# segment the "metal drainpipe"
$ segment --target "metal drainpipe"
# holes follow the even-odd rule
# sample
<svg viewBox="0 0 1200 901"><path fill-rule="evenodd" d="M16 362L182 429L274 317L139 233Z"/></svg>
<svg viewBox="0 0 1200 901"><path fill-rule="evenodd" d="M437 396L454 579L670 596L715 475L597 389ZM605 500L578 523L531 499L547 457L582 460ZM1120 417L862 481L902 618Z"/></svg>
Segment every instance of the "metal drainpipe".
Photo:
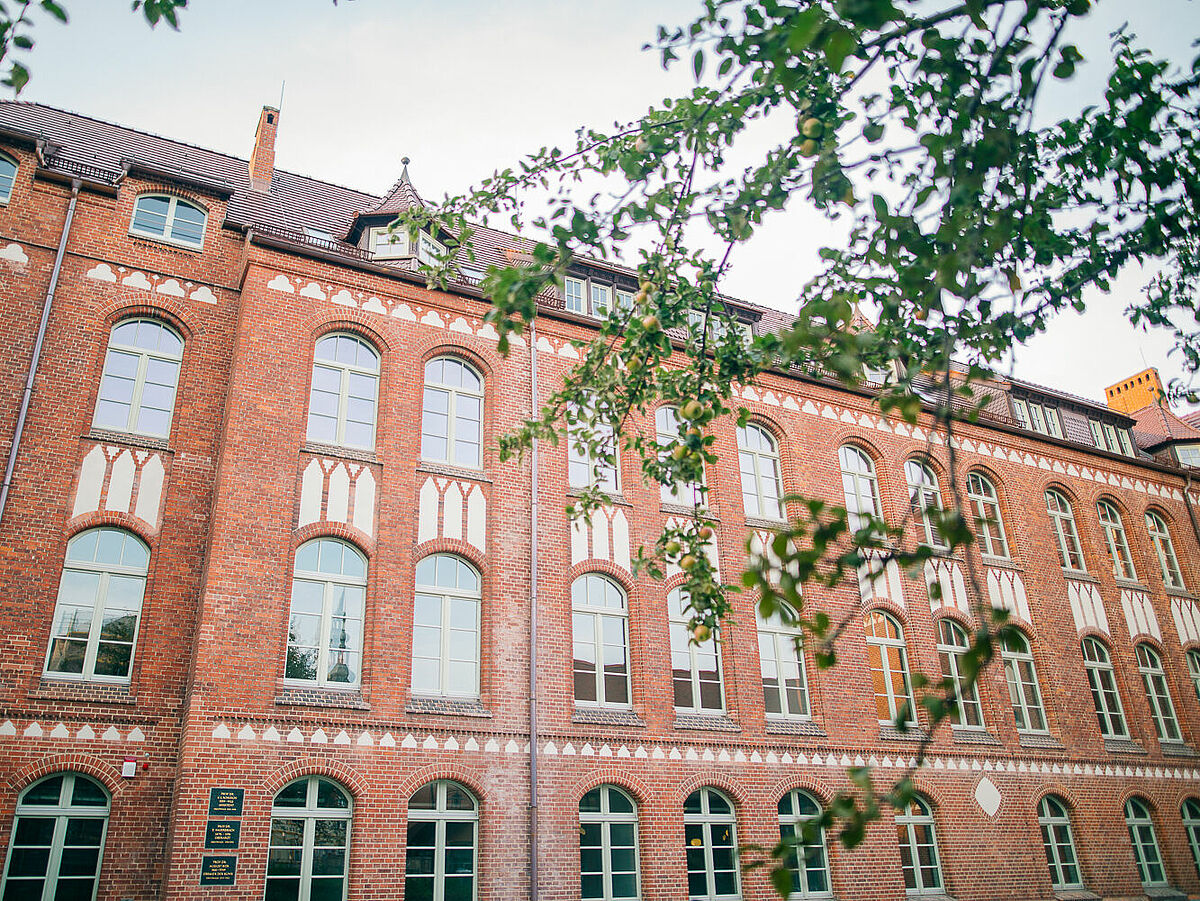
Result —
<svg viewBox="0 0 1200 901"><path fill-rule="evenodd" d="M45 299L21 402L0 494L0 522L4 514L31 398L34 383L54 298L76 205L81 183L79 179L73 179L71 185L71 196L59 242Z"/></svg>
<svg viewBox="0 0 1200 901"><path fill-rule="evenodd" d="M538 735L537 724L537 626L539 573L538 562L539 494L538 443L536 436L531 443L530 582L530 688L529 694L530 768L530 900L535 901L539 898L538 881L538 805L537 772ZM537 417L539 405L536 326L531 323L530 330L531 365L531 417Z"/></svg>
<svg viewBox="0 0 1200 901"><path fill-rule="evenodd" d="M1185 488L1184 495L1185 505L1193 531L1194 538L1199 546L1200 544L1200 526L1190 498L1190 492L1193 478L1193 474L1190 471L1185 474Z"/></svg>

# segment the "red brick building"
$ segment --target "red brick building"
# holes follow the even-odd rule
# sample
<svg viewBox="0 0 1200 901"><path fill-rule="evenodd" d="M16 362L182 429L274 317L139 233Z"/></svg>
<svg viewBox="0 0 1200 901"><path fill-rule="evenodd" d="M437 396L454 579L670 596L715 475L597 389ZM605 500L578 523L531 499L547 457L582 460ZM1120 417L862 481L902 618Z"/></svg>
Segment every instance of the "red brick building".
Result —
<svg viewBox="0 0 1200 901"><path fill-rule="evenodd" d="M10 462L0 501L0 833L4 899L513 899L530 897L533 860L538 898L770 898L764 871L737 872L733 846L770 845L847 784L846 767L869 762L884 780L908 767L921 726L901 734L888 724L917 672L953 674L978 601L1006 608L1023 633L934 736L917 804L873 827L857 851L817 842L795 866L795 897L1127 898L1199 893L1200 807L1200 560L1192 473L1137 449L1129 416L1018 380L995 384L987 415L958 436L964 496L991 523L969 555L942 557L919 579L892 568L807 602L851 621L834 670L818 671L778 623L756 623L752 597L736 596L736 615L714 642L687 643L677 582L632 577L630 556L689 506L643 481L632 459L607 473L564 444L512 463L498 460L494 437L519 423L572 365L596 318L636 289L627 272L581 266L505 359L471 273L445 291L429 291L415 269L437 236L390 244L380 230L403 205L421 202L405 175L384 199L273 169L278 112L264 109L251 162L34 104L0 103L0 294L6 363L0 369L0 450ZM870 395L810 379L770 374L741 393L752 423L714 425L721 464L705 474L718 527L712 557L727 576L744 564L747 537L766 535L786 512L779 498L798 489L900 521L914 493L935 504L950 490L940 436L881 416ZM564 512L574 485L601 478L615 502L589 526L572 526ZM503 261L520 242L485 228L478 237L481 264ZM779 313L738 306L741 328L779 328ZM633 427L670 432L675 419L666 411Z"/></svg>

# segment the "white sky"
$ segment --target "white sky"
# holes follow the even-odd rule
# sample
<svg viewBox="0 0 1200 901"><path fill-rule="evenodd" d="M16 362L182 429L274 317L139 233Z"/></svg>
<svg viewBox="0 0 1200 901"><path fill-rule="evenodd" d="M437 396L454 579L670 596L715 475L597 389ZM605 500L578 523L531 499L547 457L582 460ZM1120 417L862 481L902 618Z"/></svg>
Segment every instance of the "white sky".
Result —
<svg viewBox="0 0 1200 901"><path fill-rule="evenodd" d="M281 82L286 82L276 159L278 167L380 194L391 186L407 154L414 183L428 200L460 190L544 144L570 145L579 124L607 125L635 117L653 103L691 87L684 65L664 74L653 53L640 50L660 25L685 24L700 10L698 0L510 0L498 4L465 0L322 0L192 0L177 34L163 25L152 33L125 0L69 0L70 26L39 22L30 63L33 78L22 97L244 157L249 154L260 107L279 102ZM1017 355L1016 375L1102 401L1104 387L1150 365L1158 366L1165 380L1182 375L1168 336L1134 330L1121 314L1145 281L1140 273L1126 273L1110 295L1093 295L1086 315L1065 315ZM829 224L797 202L737 252L725 289L734 296L788 311L817 264L816 250L829 235ZM1132 27L1156 51L1191 62L1190 42L1200 33L1200 6L1180 0L1107 0L1076 39L1085 55L1103 61L1108 31L1136 12ZM1084 67L1082 75L1049 99L1066 111L1101 90L1102 66Z"/></svg>

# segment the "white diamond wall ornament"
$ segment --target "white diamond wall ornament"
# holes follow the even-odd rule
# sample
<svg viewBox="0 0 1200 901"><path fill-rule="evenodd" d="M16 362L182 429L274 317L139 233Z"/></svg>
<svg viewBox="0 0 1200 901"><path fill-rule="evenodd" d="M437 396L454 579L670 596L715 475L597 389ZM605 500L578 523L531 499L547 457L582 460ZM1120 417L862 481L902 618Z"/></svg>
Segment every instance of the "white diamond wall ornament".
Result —
<svg viewBox="0 0 1200 901"><path fill-rule="evenodd" d="M977 785L974 794L975 799L983 811L990 817L994 817L1001 803L1001 795L997 787L986 775Z"/></svg>

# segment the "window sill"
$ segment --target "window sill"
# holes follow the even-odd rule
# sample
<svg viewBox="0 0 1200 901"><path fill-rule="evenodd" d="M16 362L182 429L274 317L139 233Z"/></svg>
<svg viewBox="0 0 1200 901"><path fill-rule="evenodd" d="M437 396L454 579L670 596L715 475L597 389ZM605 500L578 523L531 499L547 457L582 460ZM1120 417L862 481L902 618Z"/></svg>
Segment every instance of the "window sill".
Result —
<svg viewBox="0 0 1200 901"><path fill-rule="evenodd" d="M957 744L994 745L999 746L1002 742L985 729L952 727L952 741Z"/></svg>
<svg viewBox="0 0 1200 901"><path fill-rule="evenodd" d="M1055 891L1054 895L1055 901L1102 901L1102 896L1096 894L1084 888L1077 889L1064 889Z"/></svg>
<svg viewBox="0 0 1200 901"><path fill-rule="evenodd" d="M677 711L674 726L678 730L699 730L729 732L742 732L741 727L725 714L707 714L684 712Z"/></svg>
<svg viewBox="0 0 1200 901"><path fill-rule="evenodd" d="M660 501L660 512L670 515L691 517L698 514L708 521L716 521L718 517L714 508L701 504L681 504L665 501Z"/></svg>
<svg viewBox="0 0 1200 901"><path fill-rule="evenodd" d="M909 725L907 729L901 730L889 723L879 723L879 739L887 741L914 742L920 742L928 739L928 732L917 724Z"/></svg>
<svg viewBox="0 0 1200 901"><path fill-rule="evenodd" d="M784 519L767 518L755 516L745 516L745 523L748 527L775 530L788 526L788 521Z"/></svg>
<svg viewBox="0 0 1200 901"><path fill-rule="evenodd" d="M1021 747L1054 750L1065 750L1065 746L1056 738L1048 732L1027 732L1018 730L1018 739Z"/></svg>
<svg viewBox="0 0 1200 901"><path fill-rule="evenodd" d="M771 734L816 737L827 737L827 733L817 724L810 719L777 717L768 716L766 718L766 733Z"/></svg>
<svg viewBox="0 0 1200 901"><path fill-rule="evenodd" d="M28 692L28 698L50 700L73 701L93 703L132 705L137 704L137 696L129 683L98 682L79 679L66 679L43 675L36 686Z"/></svg>
<svg viewBox="0 0 1200 901"><path fill-rule="evenodd" d="M1099 579L1086 571L1062 568L1061 571L1064 578L1070 580L1081 582L1087 582L1095 584L1099 584Z"/></svg>
<svg viewBox="0 0 1200 901"><path fill-rule="evenodd" d="M984 565L1021 572L1024 571L1024 567L1015 561L1010 557L998 557L986 554L981 554L980 560Z"/></svg>
<svg viewBox="0 0 1200 901"><path fill-rule="evenodd" d="M316 686L302 687L291 685L277 685L275 701L276 706L300 706L368 710L372 708L363 698L361 690L343 690Z"/></svg>
<svg viewBox="0 0 1200 901"><path fill-rule="evenodd" d="M647 724L631 709L579 706L575 706L572 715L572 723L620 727L624 726L644 728Z"/></svg>
<svg viewBox="0 0 1200 901"><path fill-rule="evenodd" d="M1138 581L1114 576L1114 580L1117 587L1122 589L1145 592L1149 592L1149 586Z"/></svg>
<svg viewBox="0 0 1200 901"><path fill-rule="evenodd" d="M1191 600L1196 600L1196 596L1185 588L1178 588L1164 585L1164 593L1168 596Z"/></svg>
<svg viewBox="0 0 1200 901"><path fill-rule="evenodd" d="M474 469L441 462L420 460L417 464L415 471L466 479L479 482L492 483L493 479L481 469Z"/></svg>
<svg viewBox="0 0 1200 901"><path fill-rule="evenodd" d="M174 453L169 446L168 439L134 433L92 428L83 437L88 440L109 441L140 448L151 449Z"/></svg>
<svg viewBox="0 0 1200 901"><path fill-rule="evenodd" d="M1115 754L1142 756L1146 756L1148 752L1142 745L1128 738L1104 738L1104 743L1105 749L1108 753Z"/></svg>
<svg viewBox="0 0 1200 901"><path fill-rule="evenodd" d="M440 697L432 696L412 696L406 706L406 713L421 715L442 715L484 718L492 718L493 714L483 706L480 700L476 699Z"/></svg>
<svg viewBox="0 0 1200 901"><path fill-rule="evenodd" d="M625 498L620 492L612 492L600 489L599 493L605 497L613 504L632 508L632 503ZM567 497L581 497L586 489L575 487L570 487L567 492Z"/></svg>
<svg viewBox="0 0 1200 901"><path fill-rule="evenodd" d="M337 457L368 463L379 464L380 460L375 452L363 449L359 449L336 445L332 445L309 441L305 441L301 449L303 452L315 455Z"/></svg>
<svg viewBox="0 0 1200 901"><path fill-rule="evenodd" d="M1165 756L1188 758L1193 758L1199 756L1194 748L1181 741L1160 741L1160 751Z"/></svg>
<svg viewBox="0 0 1200 901"><path fill-rule="evenodd" d="M1167 885L1165 886L1143 886L1142 891L1146 898L1152 901L1187 901L1188 894L1171 886Z"/></svg>

